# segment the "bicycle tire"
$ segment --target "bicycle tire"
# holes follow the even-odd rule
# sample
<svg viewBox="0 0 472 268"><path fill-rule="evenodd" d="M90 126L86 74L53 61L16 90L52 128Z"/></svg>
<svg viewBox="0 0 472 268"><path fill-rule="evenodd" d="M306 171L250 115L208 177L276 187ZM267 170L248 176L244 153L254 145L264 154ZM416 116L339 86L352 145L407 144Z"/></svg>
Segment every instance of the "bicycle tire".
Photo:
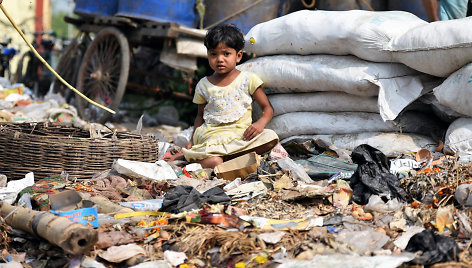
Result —
<svg viewBox="0 0 472 268"><path fill-rule="evenodd" d="M117 110L125 91L129 73L130 55L129 44L123 33L116 28L112 27L108 27L100 31L87 49L81 64L77 81L77 89L82 93L91 99L113 110ZM81 98L76 98L76 105L81 117L92 122L104 123L111 117L110 113L92 105Z"/></svg>

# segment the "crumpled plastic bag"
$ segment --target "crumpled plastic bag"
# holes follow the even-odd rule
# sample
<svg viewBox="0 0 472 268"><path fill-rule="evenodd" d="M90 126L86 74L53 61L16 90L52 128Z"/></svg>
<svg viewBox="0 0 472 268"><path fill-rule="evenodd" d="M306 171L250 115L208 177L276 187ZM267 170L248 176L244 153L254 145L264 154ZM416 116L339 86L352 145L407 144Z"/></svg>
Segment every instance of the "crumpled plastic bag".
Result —
<svg viewBox="0 0 472 268"><path fill-rule="evenodd" d="M404 251L413 252L421 251L423 253L414 259L410 262L414 264L425 265L430 265L441 262L453 261L458 261L460 251L458 246L454 239L443 235L435 234L433 230L428 229L416 234L412 236Z"/></svg>
<svg viewBox="0 0 472 268"><path fill-rule="evenodd" d="M132 178L141 179L147 179L151 180L160 181L172 180L177 179L177 176L172 168L168 163L163 160L156 161L155 163L150 163L146 162L136 161L121 159L116 159L111 167L120 174L128 176Z"/></svg>
<svg viewBox="0 0 472 268"><path fill-rule="evenodd" d="M6 187L1 187L0 190L0 201L5 202L9 204L13 204L14 203L16 199L18 194L24 189L34 184L34 176L33 172L28 172L23 179L17 180L13 180L9 182L8 182Z"/></svg>
<svg viewBox="0 0 472 268"><path fill-rule="evenodd" d="M299 164L298 164L288 157L280 159L277 160L277 162L278 166L283 169L287 170L291 170L293 175L295 179L301 181L305 183L312 183L313 181L306 172L304 168Z"/></svg>
<svg viewBox="0 0 472 268"><path fill-rule="evenodd" d="M358 164L357 168L350 180L350 186L353 191L352 201L362 205L367 204L371 195L375 194L390 200L397 198L401 200L407 200L407 193L399 186L399 181L397 177L389 172L390 168L390 163L387 158L382 152L367 144L363 144L356 147L352 152L351 157L354 163Z"/></svg>
<svg viewBox="0 0 472 268"><path fill-rule="evenodd" d="M208 190L203 193L201 193L191 186L184 186L180 185L170 190L169 190L165 196L161 209L158 211L174 213L178 213L195 209L201 208L202 204L205 203L213 204L230 201L230 199L222 189L218 187L214 187Z"/></svg>

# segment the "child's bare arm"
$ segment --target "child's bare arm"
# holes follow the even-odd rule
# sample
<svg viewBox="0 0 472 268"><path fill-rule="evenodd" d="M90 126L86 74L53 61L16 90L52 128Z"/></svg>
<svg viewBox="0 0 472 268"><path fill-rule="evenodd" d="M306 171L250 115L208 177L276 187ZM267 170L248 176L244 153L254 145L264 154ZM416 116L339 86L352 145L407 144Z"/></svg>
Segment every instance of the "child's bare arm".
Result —
<svg viewBox="0 0 472 268"><path fill-rule="evenodd" d="M248 127L244 133L244 140L251 140L262 132L267 124L269 123L273 116L274 111L266 95L260 86L252 95L254 99L258 104L262 111L262 116L255 122Z"/></svg>

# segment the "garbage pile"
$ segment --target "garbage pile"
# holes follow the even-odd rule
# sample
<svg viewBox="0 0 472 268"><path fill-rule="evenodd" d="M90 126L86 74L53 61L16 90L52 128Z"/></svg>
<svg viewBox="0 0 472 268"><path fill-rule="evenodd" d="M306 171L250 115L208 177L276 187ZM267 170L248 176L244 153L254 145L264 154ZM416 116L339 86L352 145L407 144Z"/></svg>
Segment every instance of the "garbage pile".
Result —
<svg viewBox="0 0 472 268"><path fill-rule="evenodd" d="M271 265L282 267L344 267L346 262L355 263L357 267L398 267L418 264L427 265L438 263L465 265L470 263L471 207L470 185L471 164L457 164L456 157L423 148L415 152L388 157L376 148L366 144L358 146L351 152L337 147L325 141L312 139L308 142L293 141L284 147L280 144L266 155L249 154L227 161L213 169L203 169L199 164L178 160L171 162L160 160L153 163L118 159L106 170L88 179L77 179L64 173L49 177L35 177L34 172L28 172L22 180L9 180L4 176L0 177L0 223L3 267L12 267L16 265L56 267L67 265L71 267L259 267ZM167 149L158 154L163 158L177 149L173 139L169 139L158 147ZM169 137L165 132L159 135Z"/></svg>
<svg viewBox="0 0 472 268"><path fill-rule="evenodd" d="M88 123L80 118L75 107L67 104L63 96L51 92L42 98L41 99L36 96L33 91L21 83L12 84L9 80L3 77L0 77L0 122L48 122L61 124L62 123L68 123L78 127L84 127L88 125Z"/></svg>

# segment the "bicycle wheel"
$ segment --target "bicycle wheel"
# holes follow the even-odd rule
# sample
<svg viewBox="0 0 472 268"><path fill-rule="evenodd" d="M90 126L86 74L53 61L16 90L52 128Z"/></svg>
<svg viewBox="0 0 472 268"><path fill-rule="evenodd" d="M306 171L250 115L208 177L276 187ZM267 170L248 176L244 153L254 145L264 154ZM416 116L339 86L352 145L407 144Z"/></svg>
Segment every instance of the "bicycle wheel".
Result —
<svg viewBox="0 0 472 268"><path fill-rule="evenodd" d="M113 27L108 27L99 32L88 48L85 54L79 71L77 83L77 89L85 95L96 102L114 110L118 107L124 94L128 77L130 58L130 52L127 40L123 34L117 29ZM80 97L76 97L76 102L77 108L81 117L92 122L104 123L111 117L110 113L89 103Z"/></svg>
<svg viewBox="0 0 472 268"><path fill-rule="evenodd" d="M77 60L78 48L78 43L77 39L73 39L62 56L61 57L59 62L56 68L56 72L66 81L71 85L75 87L75 81L73 81L74 72L78 72L78 70L74 69L76 58ZM65 85L54 76L53 83L54 81L53 92L58 93L65 97L68 91L67 85Z"/></svg>
<svg viewBox="0 0 472 268"><path fill-rule="evenodd" d="M65 80L74 87L77 85L77 79L80 66L84 55L87 48L91 41L90 37L87 33L83 33L78 37L73 39L61 57L59 62L56 68L57 73ZM54 78L53 92L62 94L69 104L73 95L73 91L68 89L69 88L65 85L55 77Z"/></svg>

